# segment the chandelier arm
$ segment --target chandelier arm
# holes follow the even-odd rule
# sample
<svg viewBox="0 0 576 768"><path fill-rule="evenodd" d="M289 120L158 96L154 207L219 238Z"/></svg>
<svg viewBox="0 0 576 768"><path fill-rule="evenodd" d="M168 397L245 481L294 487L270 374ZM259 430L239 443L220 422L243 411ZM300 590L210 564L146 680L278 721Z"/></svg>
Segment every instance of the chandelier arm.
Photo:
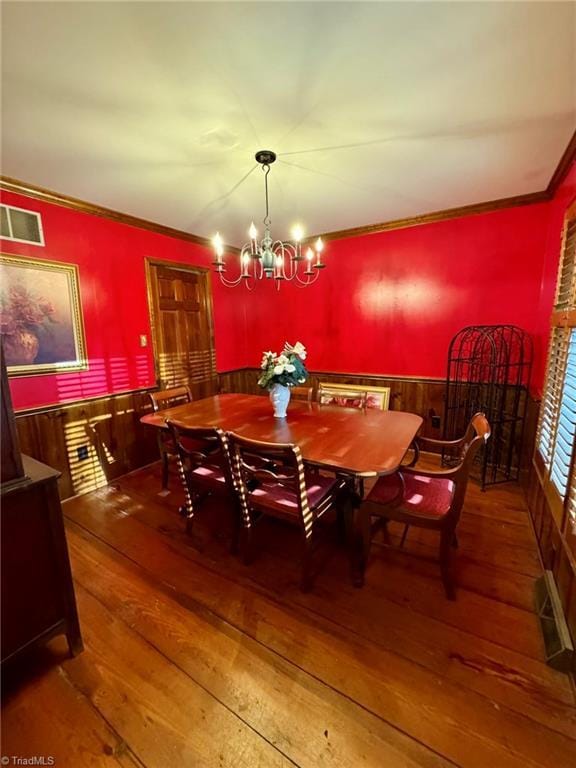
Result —
<svg viewBox="0 0 576 768"><path fill-rule="evenodd" d="M303 280L297 273L295 276L294 284L300 287L307 287L315 283L319 276L319 271L315 269L315 273L313 276L307 275L307 280Z"/></svg>
<svg viewBox="0 0 576 768"><path fill-rule="evenodd" d="M235 280L230 280L225 278L222 272L218 272L221 283L228 287L235 287L241 283L243 279L241 275Z"/></svg>

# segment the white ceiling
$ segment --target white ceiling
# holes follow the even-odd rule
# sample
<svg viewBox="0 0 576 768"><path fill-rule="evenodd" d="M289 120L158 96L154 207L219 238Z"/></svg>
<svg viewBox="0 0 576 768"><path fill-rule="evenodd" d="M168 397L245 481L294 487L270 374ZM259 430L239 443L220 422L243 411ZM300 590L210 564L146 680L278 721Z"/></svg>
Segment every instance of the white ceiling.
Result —
<svg viewBox="0 0 576 768"><path fill-rule="evenodd" d="M568 2L398 3L295 2L291 3L97 2L93 3L3 2L3 62L2 174L207 237L218 229L229 243L242 245L249 221L263 218L263 177L253 158L257 149L272 149L280 155L270 174L271 215L275 237L286 238L291 224L299 219L311 233L336 230L545 189L576 125L576 5Z"/></svg>

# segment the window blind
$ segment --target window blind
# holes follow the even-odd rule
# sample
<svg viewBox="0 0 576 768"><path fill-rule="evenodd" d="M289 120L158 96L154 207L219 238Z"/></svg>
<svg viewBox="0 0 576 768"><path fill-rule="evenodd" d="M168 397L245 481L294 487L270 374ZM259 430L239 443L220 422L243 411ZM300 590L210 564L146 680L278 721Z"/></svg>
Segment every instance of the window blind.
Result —
<svg viewBox="0 0 576 768"><path fill-rule="evenodd" d="M556 431L561 405L568 346L570 337L570 328L554 327L552 331L549 349L545 387L541 407L539 431L537 444L542 458L547 469L551 469L555 446Z"/></svg>
<svg viewBox="0 0 576 768"><path fill-rule="evenodd" d="M550 478L563 499L565 498L569 484L569 478L576 428L576 331L572 329L567 329L569 337L563 365L563 379L556 421L556 436L550 469Z"/></svg>
<svg viewBox="0 0 576 768"><path fill-rule="evenodd" d="M574 469L574 460L576 433L576 203L569 210L566 218L557 283L555 303L551 324L552 328L549 345L545 384L540 413L536 446L544 467L542 481L556 517L565 536L576 528L576 473Z"/></svg>
<svg viewBox="0 0 576 768"><path fill-rule="evenodd" d="M576 302L576 218L567 221L564 234L562 253L562 258L558 275L555 305L555 309L574 309Z"/></svg>

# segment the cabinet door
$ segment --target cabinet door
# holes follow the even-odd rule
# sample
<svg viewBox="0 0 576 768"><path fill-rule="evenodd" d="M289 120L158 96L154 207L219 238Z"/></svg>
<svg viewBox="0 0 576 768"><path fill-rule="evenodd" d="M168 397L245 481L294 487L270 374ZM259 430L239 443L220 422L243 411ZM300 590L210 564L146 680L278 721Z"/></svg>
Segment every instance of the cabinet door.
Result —
<svg viewBox="0 0 576 768"><path fill-rule="evenodd" d="M40 485L21 492L13 492L3 499L1 514L1 584L2 658L4 659L61 621L65 615L65 605L54 542L46 496L46 486Z"/></svg>

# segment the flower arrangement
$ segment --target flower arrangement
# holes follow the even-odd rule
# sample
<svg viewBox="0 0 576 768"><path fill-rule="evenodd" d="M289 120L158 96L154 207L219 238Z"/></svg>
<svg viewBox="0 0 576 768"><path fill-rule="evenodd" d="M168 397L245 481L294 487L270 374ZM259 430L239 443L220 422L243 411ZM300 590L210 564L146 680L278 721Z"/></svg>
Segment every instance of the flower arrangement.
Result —
<svg viewBox="0 0 576 768"><path fill-rule="evenodd" d="M31 293L24 286L16 285L9 288L8 295L2 294L0 306L0 329L2 334L9 336L24 331L34 331L46 321L54 322L52 316L55 310L51 303L42 297Z"/></svg>
<svg viewBox="0 0 576 768"><path fill-rule="evenodd" d="M272 385L279 384L290 387L304 383L308 376L308 372L304 365L307 353L304 345L298 342L293 346L286 342L282 352L278 355L270 351L264 352L261 364L262 373L257 384L264 389L269 389Z"/></svg>

